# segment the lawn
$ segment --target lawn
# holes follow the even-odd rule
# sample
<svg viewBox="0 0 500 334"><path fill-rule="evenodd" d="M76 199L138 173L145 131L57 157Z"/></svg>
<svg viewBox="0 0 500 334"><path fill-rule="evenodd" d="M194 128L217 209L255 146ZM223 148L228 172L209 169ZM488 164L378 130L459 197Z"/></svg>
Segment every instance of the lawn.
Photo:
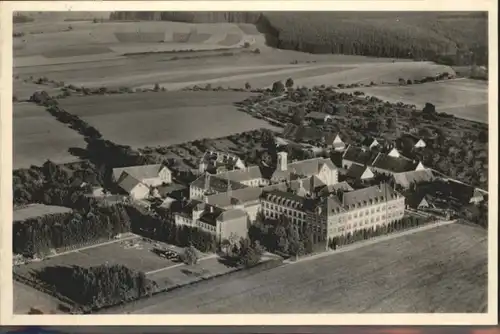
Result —
<svg viewBox="0 0 500 334"><path fill-rule="evenodd" d="M84 267L97 266L104 264L116 264L123 265L131 269L140 271L147 272L175 265L176 263L159 256L151 251L155 244L151 242L144 241L139 237L136 238L117 242L74 251L52 257L42 261L28 263L28 264L15 267L14 271L24 277L32 277L32 273L46 267L57 266L68 266L75 265Z"/></svg>
<svg viewBox="0 0 500 334"><path fill-rule="evenodd" d="M146 302L130 307L130 312L155 314L164 313L426 313L437 312L450 313L485 312L487 297L487 232L477 227L455 224L450 224L341 253L285 266L229 281L214 281L185 290L179 289L166 294L163 302L155 298L154 303Z"/></svg>
<svg viewBox="0 0 500 334"><path fill-rule="evenodd" d="M62 303L55 298L24 284L14 281L13 284L13 314L26 314L32 309L30 308L35 308L41 311L47 313L51 312L58 313L63 313L58 310L58 306Z"/></svg>
<svg viewBox="0 0 500 334"><path fill-rule="evenodd" d="M31 103L15 103L13 106L13 165L14 169L21 168L26 168L32 165L41 165L48 159L56 163L66 163L76 161L76 157L70 154L68 150L73 147L84 148L86 145L82 137L78 133L59 122L42 107Z"/></svg>
<svg viewBox="0 0 500 334"><path fill-rule="evenodd" d="M230 92L153 92L151 93L130 94L107 96L75 97L61 100L60 104L65 110L78 116L98 129L104 137L116 143L135 147L172 145L203 138L213 138L264 127L272 128L267 122L259 120L237 110L233 103L244 100L250 93Z"/></svg>

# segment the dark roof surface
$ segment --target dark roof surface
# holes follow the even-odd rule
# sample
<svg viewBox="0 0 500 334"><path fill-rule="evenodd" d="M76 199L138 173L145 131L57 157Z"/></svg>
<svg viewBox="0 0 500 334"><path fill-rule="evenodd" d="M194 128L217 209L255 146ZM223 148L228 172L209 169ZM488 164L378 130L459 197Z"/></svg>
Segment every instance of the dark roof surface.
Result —
<svg viewBox="0 0 500 334"><path fill-rule="evenodd" d="M398 173L413 171L415 170L419 163L418 161L414 161L403 157L398 157L400 158L389 156L388 154L384 154L380 153L376 158L373 164L374 167L393 172Z"/></svg>
<svg viewBox="0 0 500 334"><path fill-rule="evenodd" d="M356 163L364 165L371 165L371 164L376 157L377 153L369 150L360 148L355 146L349 146L343 156L343 159L355 162Z"/></svg>

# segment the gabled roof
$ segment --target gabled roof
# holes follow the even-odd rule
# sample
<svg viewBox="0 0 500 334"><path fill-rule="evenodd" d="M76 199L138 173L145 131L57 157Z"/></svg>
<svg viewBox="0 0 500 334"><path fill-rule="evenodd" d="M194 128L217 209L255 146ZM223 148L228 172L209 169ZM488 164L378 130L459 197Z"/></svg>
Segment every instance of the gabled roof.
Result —
<svg viewBox="0 0 500 334"><path fill-rule="evenodd" d="M426 169L422 170L417 170L406 172L393 174L394 179L396 184L398 184L405 188L409 188L412 182L418 183L427 181L431 181L434 179L434 175L430 169Z"/></svg>
<svg viewBox="0 0 500 334"><path fill-rule="evenodd" d="M348 207L352 205L360 206L364 206L370 204L370 200L375 201L383 201L387 198L390 199L399 194L393 190L389 185L385 184L378 185L369 187L343 193L343 197L342 201L344 206Z"/></svg>
<svg viewBox="0 0 500 334"><path fill-rule="evenodd" d="M313 159L304 160L290 163L287 168L291 171L292 170L296 174L307 176L311 176L317 174L324 165L326 165L332 169L336 169L336 167L329 158L311 158Z"/></svg>
<svg viewBox="0 0 500 334"><path fill-rule="evenodd" d="M141 184L143 184L139 180L132 176L127 173L125 173L121 178L121 179L118 184L119 187L128 193L130 193L133 189ZM146 187L145 185L142 186Z"/></svg>
<svg viewBox="0 0 500 334"><path fill-rule="evenodd" d="M112 172L115 180L119 180L123 173L125 172L136 179L141 181L145 179L157 177L162 168L167 168L160 164L154 164L152 165L145 165L133 166L118 168L114 168Z"/></svg>
<svg viewBox="0 0 500 334"><path fill-rule="evenodd" d="M376 158L373 162L372 166L381 169L396 173L400 173L407 172L415 170L419 163L418 161L414 161L407 158L401 156L398 158L390 156L387 154L379 153Z"/></svg>
<svg viewBox="0 0 500 334"><path fill-rule="evenodd" d="M360 179L363 174L368 167L366 166L362 166L357 164L353 164L348 168L347 172L346 176L347 176L354 179Z"/></svg>
<svg viewBox="0 0 500 334"><path fill-rule="evenodd" d="M213 226L216 226L217 222L217 218L224 212L224 210L216 207L211 206L210 209L205 210L201 215L199 219L200 221Z"/></svg>
<svg viewBox="0 0 500 334"><path fill-rule="evenodd" d="M368 147L372 145L374 141L377 141L380 145L380 140L377 140L376 138L368 136L368 137L365 138L362 143L363 146L367 146Z"/></svg>
<svg viewBox="0 0 500 334"><path fill-rule="evenodd" d="M221 177L237 182L242 182L262 178L262 176L261 169L257 166L253 166L243 169L230 171L225 174L221 175Z"/></svg>
<svg viewBox="0 0 500 334"><path fill-rule="evenodd" d="M343 160L347 160L363 165L371 165L374 159L376 158L377 154L376 152L371 151L367 149L362 149L362 148L350 145L345 152L343 156Z"/></svg>

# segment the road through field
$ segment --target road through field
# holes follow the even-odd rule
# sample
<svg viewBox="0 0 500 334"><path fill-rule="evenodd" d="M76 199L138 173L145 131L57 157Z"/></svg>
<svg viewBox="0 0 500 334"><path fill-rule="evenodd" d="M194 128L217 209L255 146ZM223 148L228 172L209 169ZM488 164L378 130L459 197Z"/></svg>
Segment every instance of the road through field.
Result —
<svg viewBox="0 0 500 334"><path fill-rule="evenodd" d="M460 224L452 224L378 243L347 252L281 267L238 279L208 282L202 285L174 291L164 295L164 300L155 299L153 304L140 306L123 311L136 314L167 313L355 313L457 312L479 312L483 308L486 296L487 278L487 232L479 228Z"/></svg>

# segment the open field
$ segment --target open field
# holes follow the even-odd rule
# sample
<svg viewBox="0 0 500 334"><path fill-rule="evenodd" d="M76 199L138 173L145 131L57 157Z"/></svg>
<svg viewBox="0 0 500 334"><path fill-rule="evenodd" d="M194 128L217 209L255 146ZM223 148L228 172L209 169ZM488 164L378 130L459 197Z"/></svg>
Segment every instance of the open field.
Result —
<svg viewBox="0 0 500 334"><path fill-rule="evenodd" d="M69 153L68 149L73 147L84 148L85 144L83 137L76 132L53 118L43 107L30 103L15 103L13 106L13 165L14 169L28 167L32 165L41 165L48 159L56 163L64 163L76 161L78 159Z"/></svg>
<svg viewBox="0 0 500 334"><path fill-rule="evenodd" d="M32 307L47 313L51 312L58 313L63 313L60 311L58 311L58 307L61 302L55 298L31 287L16 281L13 281L13 314L27 314Z"/></svg>
<svg viewBox="0 0 500 334"><path fill-rule="evenodd" d="M24 221L28 219L34 218L46 215L64 213L71 212L72 210L66 207L40 204L33 204L14 210L13 215L13 222L20 221Z"/></svg>
<svg viewBox="0 0 500 334"><path fill-rule="evenodd" d="M61 89L45 85L39 85L32 83L19 80L13 80L13 94L17 99L19 101L27 101L32 96L34 92L45 90L48 94L53 95L57 95L60 90Z"/></svg>
<svg viewBox="0 0 500 334"><path fill-rule="evenodd" d="M267 122L259 120L237 110L233 103L245 99L250 93L227 92L165 92L83 97L74 97L61 100L60 103L65 110L78 116L99 130L105 138L117 143L134 147L155 146L165 146L203 138L213 138L264 127L273 129Z"/></svg>
<svg viewBox="0 0 500 334"><path fill-rule="evenodd" d="M273 313L378 313L484 312L487 295L487 234L485 230L467 225L451 224L373 244L350 251L284 266L227 282L212 281L202 285L166 293L163 302L156 299L154 305L145 303L131 310L131 313Z"/></svg>
<svg viewBox="0 0 500 334"><path fill-rule="evenodd" d="M23 276L29 277L32 272L40 270L45 267L76 265L84 267L97 266L103 264L118 264L123 265L135 270L146 272L159 269L166 267L175 265L175 263L157 255L151 251L154 247L154 243L144 242L139 236L138 238L98 245L64 253L38 262L34 262L16 267L15 272Z"/></svg>
<svg viewBox="0 0 500 334"><path fill-rule="evenodd" d="M346 91L363 91L366 95L375 96L383 100L389 101L394 103L399 102L410 104L415 104L420 111L427 102L435 104L437 112L445 112L463 118L484 123L488 123L488 87L486 83L467 79L456 79L454 80L427 83L415 85L399 86L375 87L362 87L354 89L349 89Z"/></svg>
<svg viewBox="0 0 500 334"><path fill-rule="evenodd" d="M212 84L227 87L243 87L247 81L255 88L269 87L273 82L291 77L300 85L305 86L377 82L397 82L398 78L415 79L443 72L454 73L451 68L426 62L394 61L390 58L371 58L367 57L324 54L309 54L295 51L275 49L265 45L265 37L250 25L239 25L226 23L196 24L163 21L119 22L95 23L82 21L78 22L58 22L52 26L45 23L28 23L16 25L14 30L26 34L14 40L14 73L23 79L30 76L37 78L43 76L77 86L114 88L122 86L131 87L149 87L157 82L169 90L178 90L187 86ZM259 48L260 54L246 53L240 46L246 41L251 44L250 49ZM123 56L130 53L165 52L193 49L193 52L173 52L162 54L147 54ZM219 49L233 49L233 55L225 55L228 51Z"/></svg>

